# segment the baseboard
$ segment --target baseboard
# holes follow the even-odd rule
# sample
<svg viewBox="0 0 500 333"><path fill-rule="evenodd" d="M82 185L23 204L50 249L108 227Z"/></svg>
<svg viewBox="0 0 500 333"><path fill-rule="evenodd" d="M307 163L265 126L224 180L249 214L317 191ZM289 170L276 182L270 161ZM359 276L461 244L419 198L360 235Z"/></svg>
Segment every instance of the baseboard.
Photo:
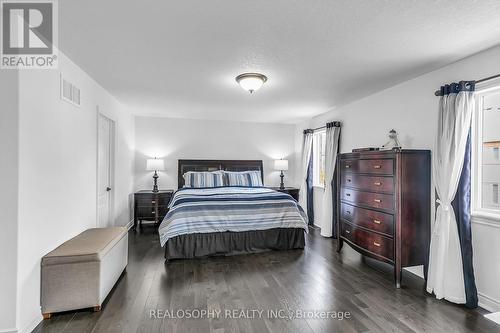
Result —
<svg viewBox="0 0 500 333"><path fill-rule="evenodd" d="M126 226L128 231L129 230L133 227L134 223L134 220L133 219L129 221Z"/></svg>
<svg viewBox="0 0 500 333"><path fill-rule="evenodd" d="M500 301L492 298L479 292L478 293L478 300L479 306L491 312L499 312L500 310Z"/></svg>
<svg viewBox="0 0 500 333"><path fill-rule="evenodd" d="M500 312L500 301L492 298L479 292L478 293L478 300L479 306L490 312ZM413 267L409 267L405 268L405 270L410 272L415 275L421 278L423 278L423 266L415 266Z"/></svg>
<svg viewBox="0 0 500 333"><path fill-rule="evenodd" d="M20 333L30 333L42 322L43 318L41 314L33 318L29 325L28 325L24 328L18 331Z"/></svg>
<svg viewBox="0 0 500 333"><path fill-rule="evenodd" d="M8 329L0 329L0 333L16 333L18 332L17 328L12 328Z"/></svg>
<svg viewBox="0 0 500 333"><path fill-rule="evenodd" d="M416 276L420 277L420 278L424 279L423 269L423 265L418 265L420 266L415 266L405 267L404 270L409 272Z"/></svg>

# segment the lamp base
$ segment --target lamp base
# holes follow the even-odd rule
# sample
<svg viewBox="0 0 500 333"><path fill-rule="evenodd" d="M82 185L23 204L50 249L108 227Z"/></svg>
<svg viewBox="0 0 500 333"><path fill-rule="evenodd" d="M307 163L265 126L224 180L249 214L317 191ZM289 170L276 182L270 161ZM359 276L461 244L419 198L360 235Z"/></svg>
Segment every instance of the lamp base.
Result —
<svg viewBox="0 0 500 333"><path fill-rule="evenodd" d="M152 192L155 193L159 192L158 185L157 186L157 181L159 177L156 171L155 172L153 177L154 181L154 184Z"/></svg>
<svg viewBox="0 0 500 333"><path fill-rule="evenodd" d="M282 170L280 176L281 180L280 185L280 190L284 190L285 189L284 180L284 174Z"/></svg>

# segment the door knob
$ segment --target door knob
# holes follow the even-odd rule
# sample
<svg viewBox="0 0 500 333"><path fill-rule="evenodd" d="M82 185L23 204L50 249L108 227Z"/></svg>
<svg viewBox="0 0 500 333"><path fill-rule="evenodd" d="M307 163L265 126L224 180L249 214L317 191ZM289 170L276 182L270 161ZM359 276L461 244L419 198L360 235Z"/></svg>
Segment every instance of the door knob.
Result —
<svg viewBox="0 0 500 333"><path fill-rule="evenodd" d="M106 187L106 191L111 191L111 187Z"/></svg>

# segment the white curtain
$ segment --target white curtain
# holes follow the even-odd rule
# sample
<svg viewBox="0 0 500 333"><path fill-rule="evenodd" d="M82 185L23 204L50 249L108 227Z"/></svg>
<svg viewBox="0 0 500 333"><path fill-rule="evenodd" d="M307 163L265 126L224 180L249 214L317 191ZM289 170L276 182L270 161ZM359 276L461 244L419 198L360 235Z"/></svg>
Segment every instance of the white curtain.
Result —
<svg viewBox="0 0 500 333"><path fill-rule="evenodd" d="M338 149L338 143L340 135L340 127L328 125L326 131L325 158L325 190L323 196L322 212L320 225L321 229L321 235L325 237L332 237L334 212L333 201L333 190L332 181L333 181Z"/></svg>
<svg viewBox="0 0 500 333"><path fill-rule="evenodd" d="M313 135L312 131L304 131L304 134L302 150L302 162L301 160L302 172L301 183L299 195L299 204L307 214L308 190L307 180L308 174L308 168L312 150Z"/></svg>
<svg viewBox="0 0 500 333"><path fill-rule="evenodd" d="M466 299L460 242L454 209L451 205L458 187L462 170L468 134L470 129L472 115L474 107L474 92L463 91L442 96L440 100L438 120L438 131L433 160L433 174L435 189L438 197L437 204L436 217L432 232L430 251L427 289L429 293L433 292L439 300L443 298L455 303L465 303Z"/></svg>

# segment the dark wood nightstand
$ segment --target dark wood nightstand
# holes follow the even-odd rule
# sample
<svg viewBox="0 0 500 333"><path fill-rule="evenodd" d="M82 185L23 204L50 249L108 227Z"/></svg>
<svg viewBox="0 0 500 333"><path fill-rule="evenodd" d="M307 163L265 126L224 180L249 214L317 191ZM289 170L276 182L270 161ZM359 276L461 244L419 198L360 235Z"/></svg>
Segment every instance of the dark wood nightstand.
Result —
<svg viewBox="0 0 500 333"><path fill-rule="evenodd" d="M285 189L281 189L278 187L269 187L272 189L281 192L286 193L290 195L297 201L299 200L299 190L298 188L288 187L283 188Z"/></svg>
<svg viewBox="0 0 500 333"><path fill-rule="evenodd" d="M134 230L138 224L144 220L149 221L153 221L157 224L161 223L168 211L168 206L174 191L172 190L162 190L156 193L149 190L142 190L134 193Z"/></svg>

